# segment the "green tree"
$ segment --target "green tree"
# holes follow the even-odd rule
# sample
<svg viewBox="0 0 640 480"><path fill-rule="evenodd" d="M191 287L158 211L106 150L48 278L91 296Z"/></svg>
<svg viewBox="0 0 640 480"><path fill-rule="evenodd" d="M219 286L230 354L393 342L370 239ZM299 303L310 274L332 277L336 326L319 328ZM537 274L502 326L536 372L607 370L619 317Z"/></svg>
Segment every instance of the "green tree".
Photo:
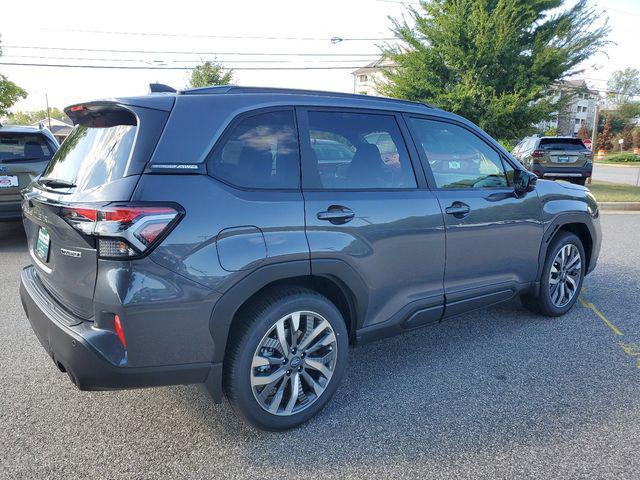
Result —
<svg viewBox="0 0 640 480"><path fill-rule="evenodd" d="M393 20L393 32L402 41L398 47L387 46L382 52L398 66L385 73L388 83L381 86L384 93L391 96L427 102L462 115L478 124L492 135L501 138L518 138L532 131L532 125L549 118L552 112L559 110L558 101L550 95L550 88L564 77L580 72L576 67L606 44L607 26L596 27L599 16L581 0L559 13L553 13L565 6L563 0L429 0L409 9L409 19Z"/></svg>
<svg viewBox="0 0 640 480"><path fill-rule="evenodd" d="M608 81L607 86L610 91L608 96L613 100L615 104L619 106L627 103L633 101L633 97L640 96L640 70L630 67L628 67L623 70L619 70L613 73Z"/></svg>
<svg viewBox="0 0 640 480"><path fill-rule="evenodd" d="M27 97L27 92L12 82L4 75L0 73L0 118L8 113L8 109L21 99ZM0 47L0 56L2 56L2 51Z"/></svg>
<svg viewBox="0 0 640 480"><path fill-rule="evenodd" d="M42 120L46 123L47 115L47 111L43 109L44 110L32 111L19 111L11 113L6 117L6 124L23 125L29 125ZM48 111L51 118L63 121L71 124L71 121L64 112L58 108L54 107Z"/></svg>
<svg viewBox="0 0 640 480"><path fill-rule="evenodd" d="M234 79L233 77L234 73L232 69L225 69L223 65L219 62L206 61L195 67L191 74L189 85L192 88L220 85L226 85L232 83Z"/></svg>

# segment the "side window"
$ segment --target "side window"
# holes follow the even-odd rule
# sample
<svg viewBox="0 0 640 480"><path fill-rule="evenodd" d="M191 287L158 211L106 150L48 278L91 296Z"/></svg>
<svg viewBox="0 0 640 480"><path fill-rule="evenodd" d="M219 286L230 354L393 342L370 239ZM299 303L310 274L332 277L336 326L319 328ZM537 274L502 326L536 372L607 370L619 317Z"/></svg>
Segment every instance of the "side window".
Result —
<svg viewBox="0 0 640 480"><path fill-rule="evenodd" d="M217 146L210 161L210 172L216 177L231 184L245 188L263 188L280 189L299 188L299 162L297 138L293 111L284 110L261 113L243 118L233 129L221 145Z"/></svg>
<svg viewBox="0 0 640 480"><path fill-rule="evenodd" d="M414 172L398 126L394 116L379 114L310 111L308 114L311 158L307 160L310 173L307 183L314 187L328 189L408 189L417 187Z"/></svg>
<svg viewBox="0 0 640 480"><path fill-rule="evenodd" d="M468 188L501 187L509 184L501 156L481 139L464 128L453 124L417 118L410 118L410 122L418 143L422 147L435 179L438 188Z"/></svg>

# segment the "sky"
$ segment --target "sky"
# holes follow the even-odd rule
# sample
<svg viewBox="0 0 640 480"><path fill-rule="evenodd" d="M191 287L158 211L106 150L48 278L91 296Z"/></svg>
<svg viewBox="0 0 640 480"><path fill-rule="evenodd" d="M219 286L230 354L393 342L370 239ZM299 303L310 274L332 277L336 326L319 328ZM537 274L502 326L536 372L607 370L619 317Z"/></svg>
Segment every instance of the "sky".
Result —
<svg viewBox="0 0 640 480"><path fill-rule="evenodd" d="M289 87L353 92L352 71L376 59L382 45L391 37L389 17L399 18L415 0L326 0L320 1L292 0L173 1L111 0L107 2L67 0L60 2L33 0L26 2L3 0L0 12L0 46L3 52L0 63L13 63L174 67L189 67L203 60L216 59L235 69L236 84ZM186 70L146 69L137 70L42 67L6 65L0 64L0 72L25 89L30 96L14 106L12 111L45 109L45 93L51 106L63 107L73 103L101 98L145 94L150 82L161 82L179 89L186 86L190 73ZM594 88L606 88L606 81L613 71L629 66L640 69L640 56L637 45L637 33L640 22L640 0L591 0L590 5L603 12L612 29L606 51L593 57L584 65L585 71L581 76ZM323 69L283 70L283 66L296 68L323 67ZM331 42L332 37L343 38L341 42Z"/></svg>

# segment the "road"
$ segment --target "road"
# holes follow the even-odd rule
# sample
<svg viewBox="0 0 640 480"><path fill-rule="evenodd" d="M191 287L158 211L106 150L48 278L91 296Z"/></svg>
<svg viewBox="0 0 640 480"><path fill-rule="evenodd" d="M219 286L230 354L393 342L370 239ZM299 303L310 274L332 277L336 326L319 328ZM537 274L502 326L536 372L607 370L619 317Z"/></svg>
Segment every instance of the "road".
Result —
<svg viewBox="0 0 640 480"><path fill-rule="evenodd" d="M604 247L598 269L586 279L582 302L563 318L549 319L526 312L516 301L352 350L348 372L333 401L320 415L301 428L287 433L262 433L244 425L233 414L228 404L214 405L196 385L117 392L79 392L52 363L32 333L17 294L19 269L29 262L20 225L0 225L0 378L0 479L110 478L115 479L310 478L637 478L640 467L640 254L637 243L640 233L640 215L608 214L603 215Z"/></svg>
<svg viewBox="0 0 640 480"><path fill-rule="evenodd" d="M640 186L640 167L610 165L608 164L594 163L593 172L593 177L595 180Z"/></svg>

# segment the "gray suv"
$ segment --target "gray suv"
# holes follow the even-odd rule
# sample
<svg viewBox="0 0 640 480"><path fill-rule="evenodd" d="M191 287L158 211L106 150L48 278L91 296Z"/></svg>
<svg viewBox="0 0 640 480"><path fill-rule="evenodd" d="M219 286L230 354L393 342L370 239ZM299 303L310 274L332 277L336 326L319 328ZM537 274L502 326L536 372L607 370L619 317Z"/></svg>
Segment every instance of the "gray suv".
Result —
<svg viewBox="0 0 640 480"><path fill-rule="evenodd" d="M48 129L36 127L8 125L2 126L0 123L0 221L18 221L22 218L21 209L21 198L20 191L31 183L34 178L41 174L59 147L58 143L52 133Z"/></svg>
<svg viewBox="0 0 640 480"><path fill-rule="evenodd" d="M224 392L236 411L250 423L262 429L279 430L295 427L315 415L332 397L345 372L348 347L447 320L459 314L520 296L526 307L547 316L561 316L575 304L585 275L595 268L601 239L597 204L587 188L538 180L487 134L465 119L424 104L392 99L313 91L225 86L176 92L156 84L151 95L78 104L66 109L76 126L41 177L24 192L23 212L32 264L21 273L21 299L34 331L58 368L82 390L101 390L176 384L203 384L218 402Z"/></svg>

